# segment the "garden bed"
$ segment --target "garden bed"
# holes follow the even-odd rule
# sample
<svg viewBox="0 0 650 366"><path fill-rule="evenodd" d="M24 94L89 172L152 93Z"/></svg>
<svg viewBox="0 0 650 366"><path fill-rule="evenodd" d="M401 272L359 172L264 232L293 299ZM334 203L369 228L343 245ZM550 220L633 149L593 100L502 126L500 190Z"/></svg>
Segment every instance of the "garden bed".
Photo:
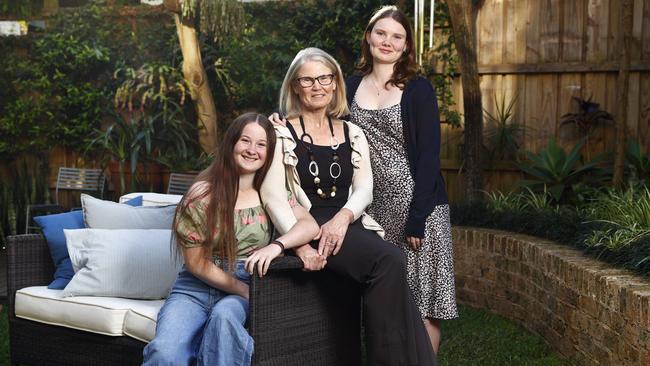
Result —
<svg viewBox="0 0 650 366"><path fill-rule="evenodd" d="M591 258L580 251L551 241L514 233L479 228L455 227L453 231L458 300L463 304L486 309L515 321L531 331L542 336L558 352L585 365L650 365L650 280L624 269L616 269L601 261Z"/></svg>

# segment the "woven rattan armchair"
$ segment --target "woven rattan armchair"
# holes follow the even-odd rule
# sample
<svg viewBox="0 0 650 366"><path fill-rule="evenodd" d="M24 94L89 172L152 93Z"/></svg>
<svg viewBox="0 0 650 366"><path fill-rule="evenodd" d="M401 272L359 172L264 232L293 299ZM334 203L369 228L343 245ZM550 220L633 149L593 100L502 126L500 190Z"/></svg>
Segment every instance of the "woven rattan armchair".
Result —
<svg viewBox="0 0 650 366"><path fill-rule="evenodd" d="M254 365L264 366L307 365L360 366L360 293L358 288L348 280L326 271L311 273L301 271L302 263L299 258L288 256L275 259L264 279L253 278L250 289L250 305L249 330L255 341ZM36 365L137 365L141 363L144 343L126 336L112 337L36 322L15 317L14 306L16 291L24 287L47 285L52 279L54 268L45 240L41 235L27 234L7 237L7 254L10 349L11 362L15 364Z"/></svg>

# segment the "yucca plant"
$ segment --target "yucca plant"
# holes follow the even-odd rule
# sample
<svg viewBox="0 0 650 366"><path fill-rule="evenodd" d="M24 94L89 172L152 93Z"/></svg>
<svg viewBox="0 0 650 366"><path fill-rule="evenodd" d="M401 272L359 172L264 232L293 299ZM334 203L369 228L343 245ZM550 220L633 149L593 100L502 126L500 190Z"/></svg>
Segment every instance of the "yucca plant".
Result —
<svg viewBox="0 0 650 366"><path fill-rule="evenodd" d="M585 138L576 144L568 154L556 144L555 138L551 138L546 147L536 154L526 150L526 156L530 162L526 163L516 163L521 170L532 178L518 181L517 185L521 187L529 187L535 191L547 191L550 196L557 203L565 203L571 195L572 185L578 182L589 173L597 169L598 158L586 163L581 164L582 156L580 152L585 142Z"/></svg>
<svg viewBox="0 0 650 366"><path fill-rule="evenodd" d="M498 100L495 94L494 103L496 110L494 114L490 113L488 110L484 109L484 114L486 122L485 135L488 150L490 155L490 159L511 159L515 158L520 146L520 142L525 133L525 126L518 121L513 119L514 113L514 107L518 97L516 94L508 103L504 94Z"/></svg>

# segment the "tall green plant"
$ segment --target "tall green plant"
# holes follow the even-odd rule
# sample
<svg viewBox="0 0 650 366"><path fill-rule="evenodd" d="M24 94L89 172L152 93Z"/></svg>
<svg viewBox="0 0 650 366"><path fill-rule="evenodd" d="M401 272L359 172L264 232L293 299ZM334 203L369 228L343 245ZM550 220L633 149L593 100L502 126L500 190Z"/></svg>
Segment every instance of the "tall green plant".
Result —
<svg viewBox="0 0 650 366"><path fill-rule="evenodd" d="M23 234L24 232L27 205L35 203L45 203L49 198L47 161L41 157L32 157L32 159L27 159L19 162L15 161L8 165L13 174L0 179L0 221L0 236L1 244L4 245L4 238L9 235Z"/></svg>
<svg viewBox="0 0 650 366"><path fill-rule="evenodd" d="M88 145L88 150L99 149L104 155L104 163L108 163L108 159L113 159L117 161L119 167L120 187L120 193L126 192L125 169L127 163L131 163L129 169L131 176L130 189L135 191L137 182L137 169L141 152L146 154L150 154L152 149L152 136L154 131L152 118L146 118L125 120L119 114L114 113L114 122L105 130L96 130L94 137Z"/></svg>
<svg viewBox="0 0 650 366"><path fill-rule="evenodd" d="M520 142L524 135L525 131L525 126L519 121L513 120L514 112L514 107L518 97L517 95L513 96L507 103L505 94L502 94L498 100L496 94L494 97L494 104L496 111L494 115L484 108L484 116L486 123L486 127L484 133L487 141L487 147L490 155L490 159L514 159L520 147Z"/></svg>
<svg viewBox="0 0 650 366"><path fill-rule="evenodd" d="M581 165L582 157L580 151L585 143L584 139L574 146L568 154L556 144L555 138L551 138L546 147L536 154L526 150L526 155L529 161L526 163L517 163L520 169L532 179L521 180L517 182L517 186L527 186L537 190L547 190L551 197L557 202L565 202L569 199L572 189L572 185L578 182L588 174L596 170L599 158Z"/></svg>
<svg viewBox="0 0 650 366"><path fill-rule="evenodd" d="M190 88L184 79L179 69L165 64L153 63L146 63L139 68L121 67L116 70L115 77L122 82L115 93L115 107L121 115L141 116L138 123L150 126L146 130L146 157L148 161L161 161L167 163L174 161L191 160L192 155L198 156L198 146L196 142L197 130L193 123L190 123L184 106ZM158 160L162 155L166 158Z"/></svg>

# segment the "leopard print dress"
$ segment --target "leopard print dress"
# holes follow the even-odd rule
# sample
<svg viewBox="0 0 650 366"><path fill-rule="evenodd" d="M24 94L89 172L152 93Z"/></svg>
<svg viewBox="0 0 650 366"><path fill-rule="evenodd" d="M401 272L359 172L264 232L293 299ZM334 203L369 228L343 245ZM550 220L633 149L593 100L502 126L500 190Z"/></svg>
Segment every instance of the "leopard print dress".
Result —
<svg viewBox="0 0 650 366"><path fill-rule="evenodd" d="M372 110L363 109L353 101L351 108L351 121L362 128L368 140L374 181L373 201L367 212L384 228L386 234L385 239L401 248L405 252L407 260L408 282L422 318L451 319L458 317L455 292L451 231L448 204L438 205L426 220L424 241L422 247L416 251L408 246L405 239L405 226L408 218L409 206L413 196L414 184L410 171L401 118L401 108L399 104L384 109Z"/></svg>

